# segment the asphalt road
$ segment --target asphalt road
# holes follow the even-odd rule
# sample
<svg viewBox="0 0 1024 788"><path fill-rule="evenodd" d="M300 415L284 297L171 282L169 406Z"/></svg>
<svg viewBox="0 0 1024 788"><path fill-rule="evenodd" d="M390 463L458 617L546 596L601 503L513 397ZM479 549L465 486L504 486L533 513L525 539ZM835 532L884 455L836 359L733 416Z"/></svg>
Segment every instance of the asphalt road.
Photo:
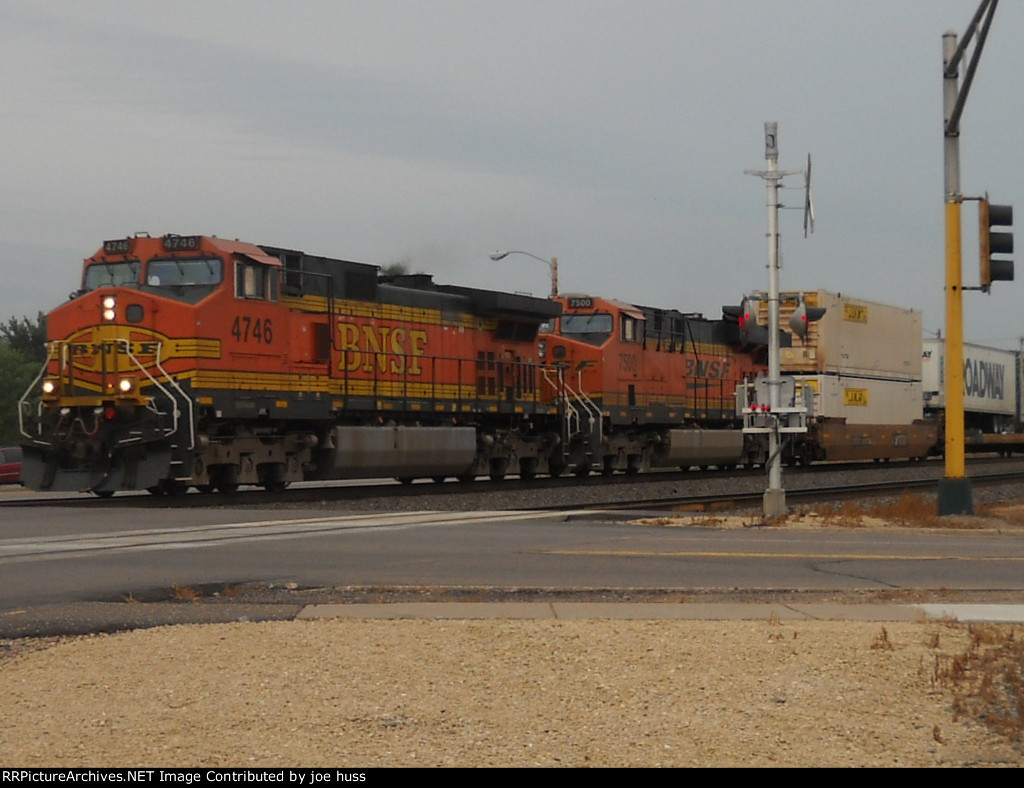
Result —
<svg viewBox="0 0 1024 788"><path fill-rule="evenodd" d="M294 617L304 604L336 602L342 593L305 589L376 588L440 589L556 589L565 598L622 598L647 593L747 594L934 593L970 600L1006 595L1018 600L1024 587L1024 535L966 531L737 529L652 527L630 524L631 515L588 512L333 513L314 510L3 508L0 521L0 636L91 631L174 622ZM197 595L208 604L184 604Z"/></svg>

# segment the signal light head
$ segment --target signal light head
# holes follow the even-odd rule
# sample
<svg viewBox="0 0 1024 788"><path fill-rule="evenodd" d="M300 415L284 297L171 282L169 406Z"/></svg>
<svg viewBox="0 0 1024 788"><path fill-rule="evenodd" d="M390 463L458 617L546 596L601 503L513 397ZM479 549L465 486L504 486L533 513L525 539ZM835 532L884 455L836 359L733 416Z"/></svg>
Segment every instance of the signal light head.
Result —
<svg viewBox="0 0 1024 788"><path fill-rule="evenodd" d="M1014 244L1012 232L996 232L993 227L1001 227L1007 230L1012 229L1013 217L1013 206L990 204L987 198L979 200L979 256L981 289L989 293L991 281L1012 281L1014 277L1013 260L994 256L1013 253Z"/></svg>

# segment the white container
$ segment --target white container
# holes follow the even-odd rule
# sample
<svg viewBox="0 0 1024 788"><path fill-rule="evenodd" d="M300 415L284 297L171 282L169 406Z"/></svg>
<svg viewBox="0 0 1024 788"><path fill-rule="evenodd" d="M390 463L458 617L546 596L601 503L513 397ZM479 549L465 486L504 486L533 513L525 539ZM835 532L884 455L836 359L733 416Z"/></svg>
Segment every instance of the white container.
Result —
<svg viewBox="0 0 1024 788"><path fill-rule="evenodd" d="M916 310L875 303L820 290L802 293L808 307L825 307L826 313L820 320L809 324L806 339L793 335L793 347L780 349L780 365L783 373L827 373L912 381L921 380L922 313ZM780 310L780 327L789 333L789 320L797 306L800 292L781 293ZM762 325L767 325L767 303L763 301L759 315Z"/></svg>
<svg viewBox="0 0 1024 788"><path fill-rule="evenodd" d="M841 418L851 425L907 425L923 417L923 390L920 381L905 381L823 374L819 375L796 375L797 386L805 392L812 392L813 400L810 415L821 418Z"/></svg>
<svg viewBox="0 0 1024 788"><path fill-rule="evenodd" d="M964 411L993 414L1011 417L1016 415L1018 388L1016 356L1015 351L1002 350L964 343ZM927 339L923 343L923 386L926 407L930 409L945 409L945 340Z"/></svg>

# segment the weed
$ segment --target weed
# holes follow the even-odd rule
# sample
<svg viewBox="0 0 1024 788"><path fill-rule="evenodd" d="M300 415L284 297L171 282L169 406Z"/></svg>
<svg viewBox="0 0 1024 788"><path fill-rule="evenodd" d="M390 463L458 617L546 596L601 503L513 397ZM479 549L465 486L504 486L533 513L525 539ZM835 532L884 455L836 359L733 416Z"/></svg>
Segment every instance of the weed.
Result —
<svg viewBox="0 0 1024 788"><path fill-rule="evenodd" d="M962 653L936 657L932 678L933 686L951 690L954 721L969 717L982 721L991 729L1015 742L1024 741L1024 648L1018 628L1001 625L971 624L968 629L969 642Z"/></svg>
<svg viewBox="0 0 1024 788"><path fill-rule="evenodd" d="M871 644L871 649L876 650L894 650L894 646L890 640L887 631L885 627L882 627L880 632L874 639Z"/></svg>
<svg viewBox="0 0 1024 788"><path fill-rule="evenodd" d="M192 588L179 586L175 584L172 584L172 594L174 599L181 601L197 601L200 597L199 592Z"/></svg>

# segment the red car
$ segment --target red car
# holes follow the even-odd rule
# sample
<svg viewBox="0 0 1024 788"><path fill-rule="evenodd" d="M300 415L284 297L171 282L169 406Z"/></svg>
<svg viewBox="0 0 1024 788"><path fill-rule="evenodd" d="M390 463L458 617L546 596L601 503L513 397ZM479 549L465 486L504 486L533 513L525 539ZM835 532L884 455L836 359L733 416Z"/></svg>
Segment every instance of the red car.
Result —
<svg viewBox="0 0 1024 788"><path fill-rule="evenodd" d="M20 447L4 447L0 449L0 484L21 484L22 459L22 451Z"/></svg>

